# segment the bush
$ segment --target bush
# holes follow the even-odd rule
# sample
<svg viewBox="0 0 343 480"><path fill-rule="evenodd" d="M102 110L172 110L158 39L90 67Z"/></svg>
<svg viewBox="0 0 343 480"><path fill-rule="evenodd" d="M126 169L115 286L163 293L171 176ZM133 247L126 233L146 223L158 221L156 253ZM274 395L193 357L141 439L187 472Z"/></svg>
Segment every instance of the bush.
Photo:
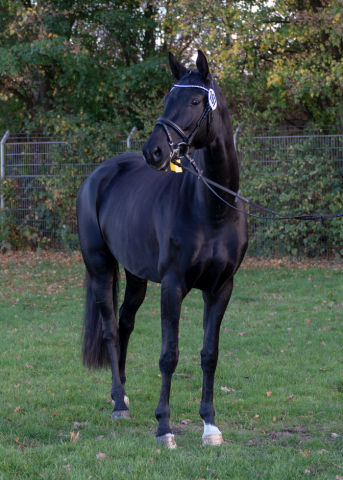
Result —
<svg viewBox="0 0 343 480"><path fill-rule="evenodd" d="M267 150L268 161L262 165L260 161L248 162L244 167L241 185L243 195L254 202L285 215L323 214L343 212L342 169L339 165L337 158L330 154L329 150L323 152L315 147L315 137L309 138L304 137L302 142L282 150ZM280 254L303 255L311 257L327 254L343 255L343 236L342 219L340 218L325 221L273 220L260 221L249 217L250 243L250 253L275 253ZM248 211L261 215L261 212L250 210L248 206ZM265 150L266 144L258 146Z"/></svg>

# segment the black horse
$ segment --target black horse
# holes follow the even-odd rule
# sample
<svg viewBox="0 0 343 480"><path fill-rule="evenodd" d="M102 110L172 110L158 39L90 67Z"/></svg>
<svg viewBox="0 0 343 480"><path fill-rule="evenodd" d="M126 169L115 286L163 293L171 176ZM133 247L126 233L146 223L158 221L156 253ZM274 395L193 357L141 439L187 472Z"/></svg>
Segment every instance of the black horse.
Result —
<svg viewBox="0 0 343 480"><path fill-rule="evenodd" d="M179 320L182 301L192 288L201 289L204 302L203 331L203 348L201 352L201 365L203 373L203 384L200 414L204 422L203 443L217 445L223 442L221 431L215 426L213 400L214 377L217 363L220 325L231 295L234 275L241 263L247 248L247 224L243 204L228 193L222 194L223 202L200 180L186 171L178 174L166 169L174 157L179 158L190 149L188 158L204 176L235 192L239 191L239 170L228 109L222 92L211 76L205 55L199 50L196 63L197 69L189 71L170 53L169 60L171 71L178 82L164 98L165 111L143 149L143 155L130 153L107 160L88 177L80 189L77 200L77 213L80 243L87 272L85 327L83 346L83 361L89 367L111 366L112 372L111 396L115 403L112 418L129 417L125 394L125 364L129 337L134 328L135 314L145 298L147 281L161 283L161 306L162 346L159 364L162 375L162 384L159 403L155 413L158 420L156 441L171 448L177 447L169 423L170 414L169 401L172 376L178 361L178 340ZM124 301L117 316L117 290L119 263L124 267L127 281ZM182 164L187 165L187 158L182 158Z"/></svg>

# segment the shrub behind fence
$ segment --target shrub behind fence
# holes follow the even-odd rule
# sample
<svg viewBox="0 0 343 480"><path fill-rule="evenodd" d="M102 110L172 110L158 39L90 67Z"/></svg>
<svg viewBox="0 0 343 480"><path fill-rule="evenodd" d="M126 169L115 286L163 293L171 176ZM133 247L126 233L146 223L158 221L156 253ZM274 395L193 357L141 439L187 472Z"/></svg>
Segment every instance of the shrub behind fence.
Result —
<svg viewBox="0 0 343 480"><path fill-rule="evenodd" d="M0 247L45 246L70 247L75 249L78 245L75 212L75 199L78 189L85 177L107 158L129 151L141 151L143 140L130 140L129 146L126 138L107 138L99 142L89 141L83 137L67 139L69 140L39 136L11 135L5 145L5 169L1 184L1 192L6 206L1 211ZM327 213L343 212L343 132L307 132L299 135L296 130L275 132L240 133L237 146L241 170L241 190L243 195L253 201L284 214ZM250 255L270 255L343 256L343 236L342 219L336 219L325 222L272 221L249 218ZM247 212L267 216L261 212L247 208Z"/></svg>

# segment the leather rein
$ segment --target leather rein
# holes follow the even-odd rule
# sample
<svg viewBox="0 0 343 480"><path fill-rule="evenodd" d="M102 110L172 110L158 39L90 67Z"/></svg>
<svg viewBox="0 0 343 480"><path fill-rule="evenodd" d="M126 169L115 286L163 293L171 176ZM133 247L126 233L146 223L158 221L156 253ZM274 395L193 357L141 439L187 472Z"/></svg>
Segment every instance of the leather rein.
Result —
<svg viewBox="0 0 343 480"><path fill-rule="evenodd" d="M183 130L176 124L164 116L157 119L156 125L161 125L166 133L168 139L168 143L171 151L170 156L170 162L194 175L204 183L209 190L227 205L240 212L248 216L264 220L310 220L315 221L343 217L343 213L320 215L322 214L292 215L284 215L262 206L253 202L241 195L240 190L235 192L203 176L202 173L195 162L188 153L190 144L198 130L210 112L210 122L207 134L212 127L213 113L217 106L217 100L213 88L208 89L199 85L182 85L176 84L171 88L198 88L208 92L208 102L202 114L188 137ZM214 187L234 197L234 204L239 199L248 205L272 215L267 217L253 214L240 209L223 199L212 187ZM174 129L181 137L184 141L174 144L169 130L167 125ZM183 165L177 161L184 157L186 158L193 168L193 170Z"/></svg>

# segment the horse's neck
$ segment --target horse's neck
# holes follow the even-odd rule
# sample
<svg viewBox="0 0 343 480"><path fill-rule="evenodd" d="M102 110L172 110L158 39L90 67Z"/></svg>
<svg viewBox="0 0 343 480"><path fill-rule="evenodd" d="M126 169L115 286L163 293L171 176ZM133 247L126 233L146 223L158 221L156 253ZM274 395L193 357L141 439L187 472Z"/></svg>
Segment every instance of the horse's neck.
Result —
<svg viewBox="0 0 343 480"><path fill-rule="evenodd" d="M199 155L199 166L205 177L235 192L239 190L239 171L238 162L233 140L232 129L230 120L228 115L228 122L223 123L222 128L211 145L203 149ZM227 216L230 207L217 197L201 181L200 190L200 194L206 205L206 209L213 218L219 219ZM235 201L233 196L214 188L221 197L231 205Z"/></svg>

